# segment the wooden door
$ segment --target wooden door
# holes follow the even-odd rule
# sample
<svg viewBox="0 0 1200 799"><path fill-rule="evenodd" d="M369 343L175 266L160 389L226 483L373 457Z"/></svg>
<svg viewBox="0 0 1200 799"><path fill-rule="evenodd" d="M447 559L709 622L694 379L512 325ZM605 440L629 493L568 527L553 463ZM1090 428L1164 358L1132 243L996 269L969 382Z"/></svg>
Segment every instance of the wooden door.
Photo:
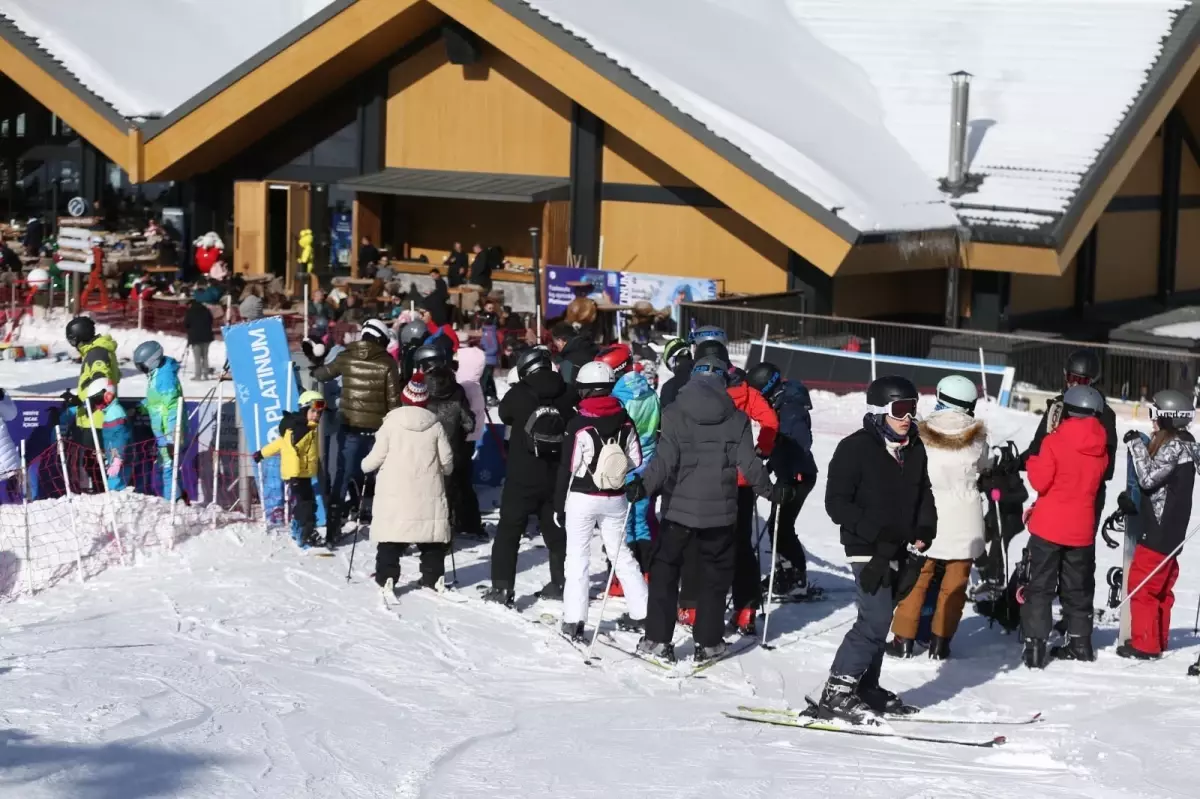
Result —
<svg viewBox="0 0 1200 799"><path fill-rule="evenodd" d="M301 268L298 262L300 253L299 240L300 231L310 227L311 184L290 184L288 188L288 226L287 230L288 256L285 289L291 295L295 290L295 275Z"/></svg>
<svg viewBox="0 0 1200 799"><path fill-rule="evenodd" d="M267 210L267 185L260 181L235 181L234 186L234 272L252 275L264 274L266 270Z"/></svg>

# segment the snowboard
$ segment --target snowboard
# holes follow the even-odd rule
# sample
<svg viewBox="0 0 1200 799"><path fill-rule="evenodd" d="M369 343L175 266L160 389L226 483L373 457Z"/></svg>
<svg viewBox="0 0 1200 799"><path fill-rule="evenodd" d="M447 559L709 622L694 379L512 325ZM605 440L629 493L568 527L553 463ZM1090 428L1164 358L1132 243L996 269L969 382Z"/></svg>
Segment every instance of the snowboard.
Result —
<svg viewBox="0 0 1200 799"><path fill-rule="evenodd" d="M1135 548L1141 535L1141 523L1138 515L1125 516L1125 531L1122 552L1122 577L1121 594L1122 600L1129 595L1129 576ZM1141 490L1138 482L1131 449L1127 449L1127 461L1126 492L1136 508L1141 508ZM1131 613L1127 604L1120 614L1118 643L1123 643L1131 639ZM1149 439L1145 434L1141 434L1143 443L1149 444Z"/></svg>

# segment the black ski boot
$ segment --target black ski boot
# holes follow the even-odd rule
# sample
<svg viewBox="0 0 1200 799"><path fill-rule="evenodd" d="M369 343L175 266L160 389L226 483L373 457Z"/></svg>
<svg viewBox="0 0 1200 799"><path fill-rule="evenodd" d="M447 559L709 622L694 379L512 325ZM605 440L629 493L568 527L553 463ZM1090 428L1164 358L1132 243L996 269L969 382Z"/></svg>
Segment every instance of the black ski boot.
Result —
<svg viewBox="0 0 1200 799"><path fill-rule="evenodd" d="M586 642L584 622L579 622L573 623L567 622L563 622L560 628L562 635L573 641L580 642Z"/></svg>
<svg viewBox="0 0 1200 799"><path fill-rule="evenodd" d="M1053 647L1051 651L1051 657L1055 659L1091 662L1095 660L1095 656L1090 636L1073 636L1068 634L1065 639L1063 645Z"/></svg>
<svg viewBox="0 0 1200 799"><path fill-rule="evenodd" d="M550 580L536 595L537 599L554 600L562 601L563 597L563 586Z"/></svg>
<svg viewBox="0 0 1200 799"><path fill-rule="evenodd" d="M928 657L933 660L947 660L950 656L950 640L933 634L930 639L928 651Z"/></svg>
<svg viewBox="0 0 1200 799"><path fill-rule="evenodd" d="M669 643L660 643L651 641L643 637L639 642L636 648L636 652L640 655L657 661L664 664L672 665L677 662L673 644Z"/></svg>
<svg viewBox="0 0 1200 799"><path fill-rule="evenodd" d="M818 704L815 709L816 719L839 721L856 726L880 726L881 720L856 692L858 681L854 676L831 675L825 684Z"/></svg>
<svg viewBox="0 0 1200 799"><path fill-rule="evenodd" d="M1143 660L1154 660L1159 659L1162 655L1145 652L1134 647L1128 641L1117 648L1116 653L1120 657L1125 658Z"/></svg>
<svg viewBox="0 0 1200 799"><path fill-rule="evenodd" d="M618 617L615 621L616 627L620 630L628 632L635 632L642 633L644 630L644 620L636 620L632 618L626 613Z"/></svg>
<svg viewBox="0 0 1200 799"><path fill-rule="evenodd" d="M482 598L484 602L500 604L510 608L514 606L515 602L515 596L512 590L501 586L493 585L490 589L483 594Z"/></svg>
<svg viewBox="0 0 1200 799"><path fill-rule="evenodd" d="M1022 660L1026 667L1032 669L1044 669L1047 662L1047 645L1045 639L1026 638L1023 643Z"/></svg>
<svg viewBox="0 0 1200 799"><path fill-rule="evenodd" d="M892 657L904 659L913 657L914 641L909 639L898 636L894 636L887 644L885 650L885 654Z"/></svg>
<svg viewBox="0 0 1200 799"><path fill-rule="evenodd" d="M900 696L880 686L865 687L860 683L857 692L859 696L868 707L877 714L882 715L905 716L914 714L920 711L918 707L904 703Z"/></svg>
<svg viewBox="0 0 1200 799"><path fill-rule="evenodd" d="M728 646L723 640L712 646L703 646L696 643L693 659L695 663L700 664L722 656L727 652Z"/></svg>
<svg viewBox="0 0 1200 799"><path fill-rule="evenodd" d="M1193 677L1200 677L1200 658L1198 658L1197 662L1188 668L1188 676Z"/></svg>

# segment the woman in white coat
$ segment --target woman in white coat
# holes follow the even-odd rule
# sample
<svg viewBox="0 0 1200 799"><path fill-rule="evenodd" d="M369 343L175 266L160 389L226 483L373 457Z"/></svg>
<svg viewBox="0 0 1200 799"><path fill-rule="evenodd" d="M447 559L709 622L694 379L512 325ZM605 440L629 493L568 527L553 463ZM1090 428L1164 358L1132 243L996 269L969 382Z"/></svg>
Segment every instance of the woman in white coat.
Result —
<svg viewBox="0 0 1200 799"><path fill-rule="evenodd" d="M400 575L400 557L410 544L417 544L420 551L421 586L444 591L444 564L447 545L451 539L449 513L443 478L453 473L454 461L451 445L437 417L425 408L428 397L423 375L418 371L402 391L402 407L389 411L376 435L373 447L363 460L362 468L365 473L378 471L370 540L377 544L375 580L385 592L391 593Z"/></svg>
<svg viewBox="0 0 1200 799"><path fill-rule="evenodd" d="M887 649L888 654L898 657L911 657L927 592L935 578L940 576L940 586L931 627L929 658L941 660L949 657L951 640L961 619L973 560L983 553L985 540L984 509L977 486L980 470L987 460L987 436L984 424L973 417L978 394L972 381L958 374L941 380L937 387L937 409L919 424L919 434L927 453L929 477L937 511L937 536L925 555L914 589L897 605L892 624L893 638Z"/></svg>

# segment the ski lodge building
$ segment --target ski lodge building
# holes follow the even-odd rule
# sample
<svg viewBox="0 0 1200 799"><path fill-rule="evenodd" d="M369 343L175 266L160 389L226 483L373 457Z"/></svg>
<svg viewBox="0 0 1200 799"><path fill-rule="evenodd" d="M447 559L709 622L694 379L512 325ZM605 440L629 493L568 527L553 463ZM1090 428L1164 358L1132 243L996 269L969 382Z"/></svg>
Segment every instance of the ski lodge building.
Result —
<svg viewBox="0 0 1200 799"><path fill-rule="evenodd" d="M1200 9L1186 0L910 0L205 0L122 0L85 4L62 0L0 0L0 146L12 216L18 161L68 162L88 200L130 184L168 184L170 202L185 209L189 239L213 228L233 250L233 268L246 273L288 272L299 229L312 228L327 261L333 215L352 213L353 251L364 234L398 255L438 262L454 241L499 245L516 262L532 257L530 227L540 228L541 263L719 278L727 292L804 291L803 310L856 317L933 317L987 330L1122 312L1139 304L1195 302L1200 292Z"/></svg>

